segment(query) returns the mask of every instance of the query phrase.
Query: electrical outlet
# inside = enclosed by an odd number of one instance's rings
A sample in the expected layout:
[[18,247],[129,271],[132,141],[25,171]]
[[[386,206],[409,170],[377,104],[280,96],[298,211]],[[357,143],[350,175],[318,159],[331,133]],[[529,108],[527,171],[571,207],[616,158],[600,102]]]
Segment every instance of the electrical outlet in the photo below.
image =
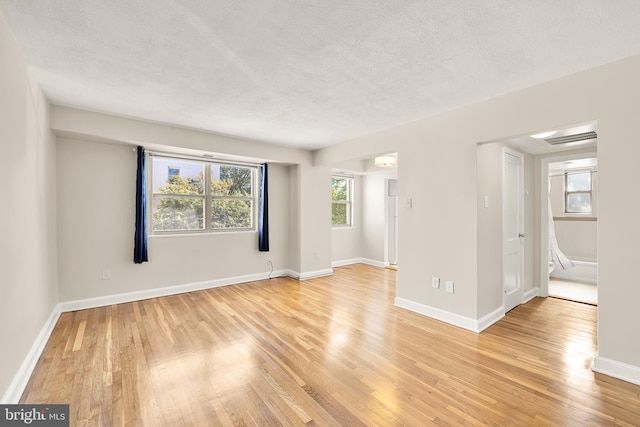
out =
[[437,277],[433,276],[432,279],[432,287],[438,289],[440,285],[440,279]]
[[111,270],[109,269],[103,269],[102,272],[102,280],[107,280],[111,279]]
[[454,293],[454,282],[452,281],[446,281],[446,292],[449,293]]

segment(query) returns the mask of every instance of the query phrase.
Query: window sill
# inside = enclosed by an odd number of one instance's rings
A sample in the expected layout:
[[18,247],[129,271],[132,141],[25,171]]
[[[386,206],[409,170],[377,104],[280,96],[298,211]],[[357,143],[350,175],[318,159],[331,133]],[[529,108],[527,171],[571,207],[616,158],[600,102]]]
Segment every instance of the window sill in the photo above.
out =
[[597,221],[597,216],[594,216],[590,214],[586,215],[573,215],[557,216],[559,217],[554,216],[553,219],[555,221]]
[[259,232],[256,230],[240,230],[236,231],[216,231],[206,232],[184,233],[176,232],[178,233],[154,234],[149,234],[148,237],[152,239],[159,238],[189,237],[199,237],[212,236],[227,235],[250,234],[256,234]]

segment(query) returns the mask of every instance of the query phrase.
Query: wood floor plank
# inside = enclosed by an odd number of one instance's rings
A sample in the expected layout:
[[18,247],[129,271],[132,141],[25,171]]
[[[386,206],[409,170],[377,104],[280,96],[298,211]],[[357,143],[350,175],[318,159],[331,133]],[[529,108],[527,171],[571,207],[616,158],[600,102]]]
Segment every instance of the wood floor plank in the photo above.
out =
[[279,278],[62,314],[22,396],[22,403],[70,403],[71,426],[168,426],[363,425],[506,426],[557,425],[578,426],[599,425],[640,426],[640,387],[590,371],[596,348],[597,307],[551,298],[537,298],[509,312],[506,317],[479,335],[393,306],[396,271],[361,265],[337,268],[332,276],[304,281]]

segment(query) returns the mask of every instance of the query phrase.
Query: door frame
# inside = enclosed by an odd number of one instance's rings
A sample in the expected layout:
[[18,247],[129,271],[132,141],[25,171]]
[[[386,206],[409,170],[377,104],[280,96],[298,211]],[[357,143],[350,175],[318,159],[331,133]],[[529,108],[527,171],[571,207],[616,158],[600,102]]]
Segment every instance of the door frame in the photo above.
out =
[[[396,218],[399,216],[399,200],[398,195],[392,196],[390,194],[390,190],[391,182],[395,180],[396,190],[397,193],[397,188],[398,182],[397,178],[390,178],[385,180],[386,199],[386,210],[385,214],[386,222],[385,258],[385,264],[390,265],[397,265],[398,261],[398,219],[395,219],[393,213],[395,213]],[[394,247],[395,263],[392,262],[391,252],[391,247],[392,243]]]
[[[503,197],[502,204],[502,277],[503,281],[502,286],[502,295],[503,293],[502,304],[505,314],[507,311],[505,286],[506,272],[507,246],[505,242],[506,237],[504,228],[506,212],[506,204],[504,198],[507,184],[504,172],[506,161],[508,155],[515,157],[519,160],[519,186],[518,190],[519,194],[518,198],[519,222],[520,233],[524,233],[524,168],[524,154],[505,146],[502,151],[502,193]],[[519,301],[517,305],[509,309],[510,310],[523,303],[524,287],[524,241],[520,238],[519,275],[519,287],[518,291],[519,297]]]

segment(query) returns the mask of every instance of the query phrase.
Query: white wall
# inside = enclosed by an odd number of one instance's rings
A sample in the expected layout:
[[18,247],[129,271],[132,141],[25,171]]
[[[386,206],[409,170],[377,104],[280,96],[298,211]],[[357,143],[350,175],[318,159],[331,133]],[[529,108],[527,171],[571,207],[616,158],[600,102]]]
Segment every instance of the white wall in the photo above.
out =
[[56,214],[55,139],[48,126],[49,106],[40,89],[30,73],[18,47],[4,20],[0,14],[0,109],[0,141],[2,145],[1,163],[5,182],[0,213],[0,340],[2,344],[0,370],[0,403],[12,398],[10,386],[40,332],[44,327],[58,300],[56,261]]
[[[634,163],[640,154],[640,143],[635,124],[640,114],[640,55],[467,107],[320,150],[314,158],[315,164],[329,164],[376,153],[397,151],[402,161],[399,169],[400,193],[400,246],[402,266],[398,273],[397,296],[406,300],[463,318],[478,319],[478,295],[487,291],[478,279],[476,146],[478,142],[502,140],[509,137],[598,120],[599,189],[598,250],[600,293],[598,315],[599,359],[620,362],[640,369],[640,341],[627,338],[640,335],[640,312],[636,307],[640,294],[640,287],[635,285],[637,257],[636,242],[640,240],[640,224],[636,219],[640,206],[640,198],[629,198],[625,188],[636,180]],[[431,288],[429,282],[432,275],[456,282],[456,293],[452,295]],[[404,201],[413,198],[413,209],[408,208]]]
[[299,201],[299,238],[298,243],[300,250],[300,266],[293,265],[292,269],[300,274],[301,279],[320,275],[332,273],[331,260],[332,238],[331,229],[331,168],[326,166],[302,166],[298,168]]
[[[148,240],[150,263],[133,264],[133,238],[135,218],[135,189],[136,155],[131,146],[65,139],[59,138],[58,143],[58,205],[60,298],[64,301],[74,300],[176,285],[181,285],[269,272],[268,260],[272,260],[275,270],[289,269],[289,167],[270,163],[269,176],[270,252],[259,252],[257,246],[257,232],[226,233],[190,236],[150,236]],[[111,269],[112,279],[102,280],[102,269]]]
[[[498,143],[478,144],[477,152],[478,198],[477,196],[478,246],[478,285],[486,291],[478,295],[478,312],[480,316],[485,315],[503,304],[503,277],[502,220],[503,212],[502,189],[503,155],[504,144]],[[489,205],[485,207],[485,197]]]

